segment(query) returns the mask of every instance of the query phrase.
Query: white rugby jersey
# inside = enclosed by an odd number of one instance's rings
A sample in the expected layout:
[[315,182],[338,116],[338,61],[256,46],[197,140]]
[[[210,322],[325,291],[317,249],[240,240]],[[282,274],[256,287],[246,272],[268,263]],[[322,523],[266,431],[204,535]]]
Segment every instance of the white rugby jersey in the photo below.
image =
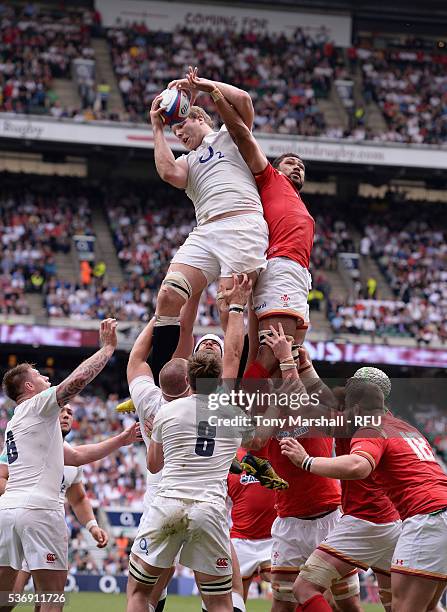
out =
[[[143,375],[133,379],[129,386],[130,395],[133,402],[139,419],[141,424],[141,431],[143,439],[147,448],[149,448],[150,441],[144,429],[144,420],[157,414],[161,407],[168,402],[163,398],[161,389],[156,385],[151,377]],[[158,485],[162,477],[162,469],[158,474],[153,474],[147,469],[146,489],[143,501],[144,508],[148,508],[153,498],[152,487]]]
[[[177,399],[162,407],[155,418],[152,440],[163,444],[164,464],[162,477],[159,487],[158,495],[168,497],[225,504],[227,493],[227,479],[229,468],[242,439],[244,428],[238,426],[231,428],[220,425],[210,425],[209,417],[223,416],[224,410],[211,411],[206,404],[207,399],[196,395],[190,397]],[[230,407],[227,412],[234,414],[246,414],[238,410]]]
[[59,501],[63,507],[65,503],[65,499],[67,491],[73,484],[77,484],[82,482],[83,471],[82,467],[70,466],[66,465],[64,466],[62,483],[60,489]]
[[225,126],[218,131],[208,134],[197,149],[181,156],[187,160],[189,169],[186,193],[193,203],[195,208],[197,224],[201,225],[210,219],[227,212],[244,210],[263,213],[262,205],[257,187],[252,173],[243,159]]
[[63,440],[59,420],[60,409],[56,397],[56,386],[50,388],[19,404],[16,408],[13,416],[7,425],[5,433],[5,443],[8,459],[9,477],[5,492],[0,498],[0,508],[23,508],[60,509],[60,492],[64,468]]

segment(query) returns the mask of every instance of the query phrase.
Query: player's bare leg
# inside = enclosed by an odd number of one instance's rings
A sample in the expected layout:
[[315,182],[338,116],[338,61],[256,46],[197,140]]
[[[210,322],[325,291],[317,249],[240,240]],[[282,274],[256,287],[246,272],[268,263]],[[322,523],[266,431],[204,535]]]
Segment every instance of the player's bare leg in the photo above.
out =
[[[195,579],[204,603],[208,612],[233,612],[233,605],[231,597],[231,591],[221,594],[210,594],[206,593],[208,584],[211,589],[216,590],[214,586],[224,582],[227,579],[232,577],[230,576],[217,576],[195,571]],[[231,580],[229,583],[231,589]]]
[[435,606],[447,584],[445,581],[439,581],[429,578],[420,577],[415,575],[408,575],[392,572],[391,578],[392,592],[392,612],[426,612]]
[[[127,585],[127,603],[126,612],[147,612],[149,608],[153,612],[155,609],[153,605],[149,603],[152,596],[152,592],[157,582],[159,577],[166,569],[171,570],[171,568],[160,568],[149,565],[140,558],[131,553],[129,560],[129,573]],[[134,576],[138,576],[138,581]]]
[[[297,329],[297,321],[300,322],[300,320],[290,316],[270,316],[262,318],[259,322],[259,332],[263,331],[270,332],[270,326],[272,326],[278,331],[278,324],[281,323],[285,335],[288,336],[294,337]],[[277,365],[277,360],[273,354],[272,350],[266,345],[260,345],[256,360],[267,370],[272,371]]]
[[[225,304],[225,302],[223,299],[219,299],[219,296],[224,290],[233,288],[233,276],[229,277],[222,277],[219,279],[217,304],[220,316],[222,330],[225,332],[227,326],[228,318],[228,308]],[[254,285],[257,279],[258,275],[257,271],[252,271],[254,272],[247,273],[248,278],[252,281],[253,285]],[[243,275],[239,275],[240,281]]]
[[387,575],[377,572],[376,575],[379,591],[379,596],[383,607],[386,612],[391,612],[391,575]]
[[169,583],[174,573],[175,569],[173,566],[172,568],[164,569],[160,575],[155,585],[152,589],[151,594],[149,601],[149,604],[152,605],[154,609],[157,609],[157,605],[159,604],[162,593]]
[[199,293],[189,299],[183,306],[180,313],[180,338],[176,349],[172,357],[188,359],[191,354],[192,354],[194,346],[193,327],[197,316],[197,312],[201,297],[201,293]]
[[258,319],[253,309],[252,298],[250,298],[248,312],[248,325],[249,347],[249,351],[247,361],[247,367],[256,359],[259,348],[259,337],[258,333],[259,329],[259,324]]
[[159,373],[164,364],[170,360],[177,347],[180,337],[180,317],[181,309],[189,299],[201,293],[207,284],[207,279],[201,270],[185,264],[171,264],[158,293],[153,338],[153,352],[152,371],[157,385]]
[[[67,570],[52,570],[41,569],[37,570],[32,570],[31,573],[35,587],[36,592],[49,593],[53,592],[62,593],[64,592],[67,576]],[[42,603],[40,607],[41,612],[53,612],[60,611],[63,607],[63,603],[58,603]]]
[[[0,566],[0,591],[10,593],[14,592],[14,586],[18,571],[13,568],[5,566]],[[7,612],[13,608],[10,606],[0,606],[0,612]]]

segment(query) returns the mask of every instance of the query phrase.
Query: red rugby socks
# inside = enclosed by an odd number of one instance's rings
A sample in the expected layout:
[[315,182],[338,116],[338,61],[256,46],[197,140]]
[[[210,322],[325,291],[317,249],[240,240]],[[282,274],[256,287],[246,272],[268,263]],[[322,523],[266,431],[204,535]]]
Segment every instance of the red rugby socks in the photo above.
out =
[[295,612],[332,612],[332,608],[322,594],[319,593],[313,596],[305,602],[297,606]]

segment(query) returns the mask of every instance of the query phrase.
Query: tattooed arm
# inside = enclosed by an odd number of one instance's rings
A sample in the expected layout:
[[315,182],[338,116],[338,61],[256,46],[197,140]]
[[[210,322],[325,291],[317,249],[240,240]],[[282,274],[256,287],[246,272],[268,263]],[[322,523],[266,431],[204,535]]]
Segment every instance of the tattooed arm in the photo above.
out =
[[117,344],[116,330],[117,324],[116,320],[108,318],[101,322],[100,329],[100,341],[103,347],[89,358],[82,363],[63,381],[57,386],[56,393],[57,401],[60,406],[64,406],[67,402],[84,389],[86,385],[92,381],[103,369],[113,354]]

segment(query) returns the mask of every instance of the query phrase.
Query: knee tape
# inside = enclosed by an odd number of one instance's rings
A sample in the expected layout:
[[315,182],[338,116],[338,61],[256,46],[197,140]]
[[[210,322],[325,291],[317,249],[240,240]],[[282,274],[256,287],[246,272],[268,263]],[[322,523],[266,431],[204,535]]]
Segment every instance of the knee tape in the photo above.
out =
[[296,604],[296,600],[293,593],[293,581],[279,580],[273,579],[271,584],[272,588],[273,597],[275,600],[284,601],[290,602]]
[[227,594],[232,592],[232,575],[220,577],[214,581],[206,582],[207,583],[199,582],[198,585],[200,590],[203,595],[220,595]]
[[159,576],[155,576],[148,573],[134,558],[130,558],[129,561],[129,573],[135,580],[144,585],[150,587],[154,586],[158,580]]
[[168,272],[161,285],[166,285],[178,293],[182,297],[187,301],[191,297],[192,293],[192,289],[191,285],[186,277],[183,273],[176,271]]
[[336,568],[318,555],[314,553],[312,553],[300,571],[300,577],[312,583],[327,589],[331,588],[332,584],[336,581],[340,580],[342,577]]
[[356,573],[348,575],[333,584],[331,589],[334,599],[337,601],[345,599],[359,595],[360,591],[360,587],[359,580],[357,572]]

